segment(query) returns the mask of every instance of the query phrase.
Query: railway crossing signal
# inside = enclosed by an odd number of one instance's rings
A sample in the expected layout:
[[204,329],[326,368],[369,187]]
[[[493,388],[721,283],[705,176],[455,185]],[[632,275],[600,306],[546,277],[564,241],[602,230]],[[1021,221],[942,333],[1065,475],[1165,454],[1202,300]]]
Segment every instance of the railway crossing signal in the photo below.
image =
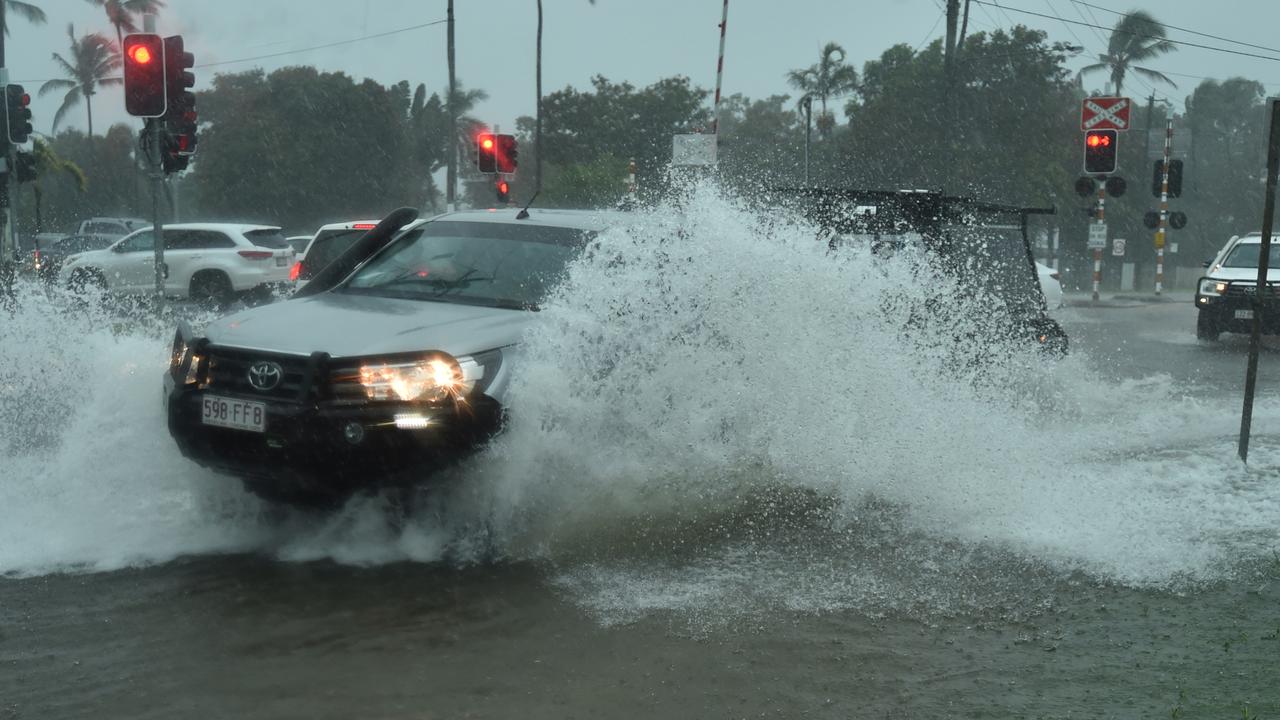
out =
[[1084,172],[1091,174],[1109,174],[1115,172],[1117,167],[1118,143],[1118,135],[1116,130],[1090,130],[1085,133],[1084,142]]

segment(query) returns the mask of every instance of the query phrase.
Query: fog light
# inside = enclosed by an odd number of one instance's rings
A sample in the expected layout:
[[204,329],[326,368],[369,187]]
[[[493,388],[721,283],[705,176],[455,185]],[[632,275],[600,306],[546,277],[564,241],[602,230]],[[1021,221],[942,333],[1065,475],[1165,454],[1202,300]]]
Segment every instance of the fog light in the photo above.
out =
[[363,426],[356,422],[349,422],[344,428],[344,436],[347,441],[353,445],[361,443],[365,436],[365,430]]
[[397,414],[394,419],[396,427],[403,430],[418,430],[427,429],[431,424],[431,417],[414,413],[416,414]]

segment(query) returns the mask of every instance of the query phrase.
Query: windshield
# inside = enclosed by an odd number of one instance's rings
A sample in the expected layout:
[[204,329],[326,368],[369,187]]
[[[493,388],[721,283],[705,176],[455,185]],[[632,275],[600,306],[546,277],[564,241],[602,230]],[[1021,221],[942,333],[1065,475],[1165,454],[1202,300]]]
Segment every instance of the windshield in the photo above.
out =
[[404,236],[355,274],[344,288],[348,292],[420,300],[443,301],[517,308],[535,308],[561,277],[567,264],[585,244],[590,235],[582,230],[519,224],[441,221],[430,223]]
[[[1229,253],[1221,266],[1231,268],[1257,268],[1260,255],[1261,243],[1243,243],[1238,245]],[[1280,268],[1280,244],[1272,243],[1269,250],[1269,268]]]
[[348,249],[361,237],[369,231],[366,229],[321,230],[307,248],[302,271],[304,276],[310,277],[333,261]]
[[290,247],[288,243],[280,229],[263,229],[246,231],[244,235],[254,246],[272,249],[285,249]]

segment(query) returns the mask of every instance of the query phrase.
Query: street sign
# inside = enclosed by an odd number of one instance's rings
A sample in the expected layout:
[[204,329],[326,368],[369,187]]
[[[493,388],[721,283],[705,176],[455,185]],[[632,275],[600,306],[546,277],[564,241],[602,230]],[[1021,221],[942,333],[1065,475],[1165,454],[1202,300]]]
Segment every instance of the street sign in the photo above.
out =
[[1108,129],[1128,131],[1131,103],[1128,97],[1092,97],[1084,99],[1082,104],[1081,125],[1081,131]]
[[1087,248],[1091,250],[1100,250],[1106,248],[1107,234],[1107,227],[1105,223],[1096,222],[1090,224]]
[[677,165],[694,165],[707,166],[717,164],[717,135],[713,134],[694,133],[696,134],[681,134],[673,135],[673,153],[672,164]]
[[1112,242],[1112,254],[1115,256],[1124,256],[1125,253],[1126,239],[1122,238],[1114,238]]

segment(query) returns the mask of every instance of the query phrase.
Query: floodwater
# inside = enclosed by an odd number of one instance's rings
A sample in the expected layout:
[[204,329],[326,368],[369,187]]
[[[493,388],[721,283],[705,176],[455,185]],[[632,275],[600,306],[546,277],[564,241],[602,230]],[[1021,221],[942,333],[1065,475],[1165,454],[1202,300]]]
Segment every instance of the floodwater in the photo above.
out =
[[[329,518],[272,510],[179,456],[166,434],[158,380],[168,358],[169,327],[117,323],[29,291],[0,330],[0,717],[490,718],[769,717],[1274,717],[1280,715],[1280,400],[1275,343],[1265,350],[1249,465],[1234,456],[1246,348],[1239,338],[1196,344],[1190,302],[1138,302],[1061,310],[1075,352],[1053,363],[1017,348],[974,355],[956,338],[982,336],[982,296],[922,281],[909,259],[829,258],[807,228],[775,224],[714,197],[702,197],[676,228],[657,218],[603,237],[600,251],[578,264],[525,343],[511,429],[488,451],[442,478],[407,509],[381,498],[359,498]],[[935,293],[953,300],[942,321],[903,332],[899,310]]]

